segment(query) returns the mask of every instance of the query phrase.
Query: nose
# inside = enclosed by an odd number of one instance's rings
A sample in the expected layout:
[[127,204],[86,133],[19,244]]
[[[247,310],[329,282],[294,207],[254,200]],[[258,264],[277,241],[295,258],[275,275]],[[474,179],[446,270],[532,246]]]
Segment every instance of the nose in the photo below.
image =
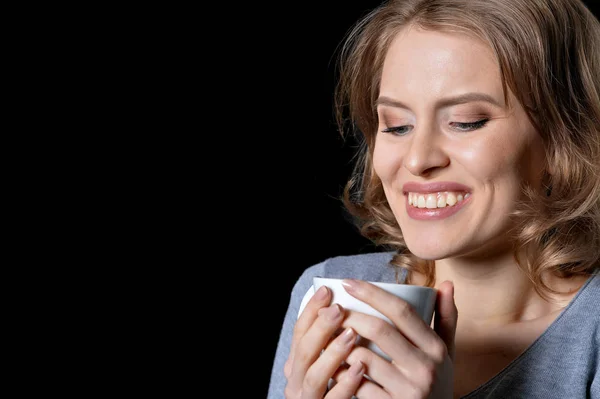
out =
[[449,166],[450,159],[445,149],[443,133],[438,131],[435,127],[422,125],[420,129],[415,127],[412,133],[408,151],[405,156],[404,161],[405,168],[413,175],[418,176],[427,177],[436,170]]

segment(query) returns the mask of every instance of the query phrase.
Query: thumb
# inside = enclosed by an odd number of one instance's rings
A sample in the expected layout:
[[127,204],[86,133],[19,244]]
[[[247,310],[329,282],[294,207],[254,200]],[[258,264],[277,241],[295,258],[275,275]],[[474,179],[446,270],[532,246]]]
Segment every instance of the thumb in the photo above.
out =
[[451,359],[454,360],[455,348],[455,334],[457,325],[458,313],[454,299],[454,284],[450,281],[445,281],[439,286],[437,296],[434,323],[434,329],[440,338],[443,340],[447,347]]

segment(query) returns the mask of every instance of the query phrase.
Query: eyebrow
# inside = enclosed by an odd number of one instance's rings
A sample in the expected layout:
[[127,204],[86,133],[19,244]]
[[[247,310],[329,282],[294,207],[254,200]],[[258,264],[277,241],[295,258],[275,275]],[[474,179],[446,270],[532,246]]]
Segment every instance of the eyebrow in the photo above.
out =
[[[467,93],[442,99],[436,102],[436,108],[444,108],[455,105],[480,101],[487,102],[498,107],[502,108],[503,106],[491,96],[487,94],[474,92]],[[410,107],[399,101],[385,96],[381,96],[376,101],[375,105],[377,107],[381,105],[405,109],[410,110]]]

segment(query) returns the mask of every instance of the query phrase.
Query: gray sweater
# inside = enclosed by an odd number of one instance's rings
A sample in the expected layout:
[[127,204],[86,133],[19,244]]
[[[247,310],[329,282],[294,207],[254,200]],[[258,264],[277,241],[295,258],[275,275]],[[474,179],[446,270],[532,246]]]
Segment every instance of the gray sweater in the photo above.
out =
[[[597,274],[589,279],[559,316],[530,347],[494,377],[463,398],[473,399],[488,398],[503,398],[578,399],[583,398],[600,399],[600,278]],[[274,360],[268,392],[268,399],[283,399],[286,380],[283,372],[284,364],[288,356],[294,326],[302,300],[312,284],[312,278],[316,276],[342,278],[351,277],[369,281],[396,282],[395,270],[388,264],[392,253],[372,253],[331,258],[306,269],[294,286],[287,311],[283,323]],[[404,270],[399,276],[399,282],[403,282],[406,274]]]

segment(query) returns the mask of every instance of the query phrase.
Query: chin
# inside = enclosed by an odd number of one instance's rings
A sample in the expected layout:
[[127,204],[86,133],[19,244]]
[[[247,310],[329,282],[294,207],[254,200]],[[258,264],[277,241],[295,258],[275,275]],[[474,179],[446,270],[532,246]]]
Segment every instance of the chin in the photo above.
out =
[[411,242],[408,240],[406,240],[407,247],[411,253],[421,259],[426,260],[437,260],[446,258],[451,257],[456,253],[449,248],[441,245],[435,242],[428,242],[423,240],[415,242]]

